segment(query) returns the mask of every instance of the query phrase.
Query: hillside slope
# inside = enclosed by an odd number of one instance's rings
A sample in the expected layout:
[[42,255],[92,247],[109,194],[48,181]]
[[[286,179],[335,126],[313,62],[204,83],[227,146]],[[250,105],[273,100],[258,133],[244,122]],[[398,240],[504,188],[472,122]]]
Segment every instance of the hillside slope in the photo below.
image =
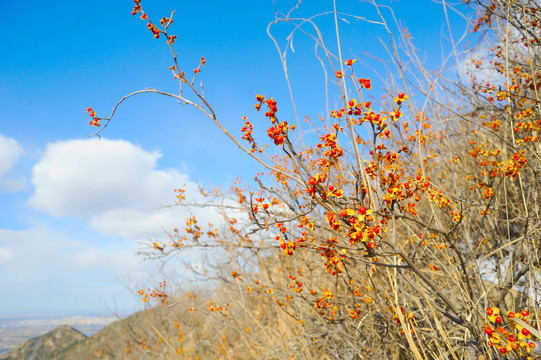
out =
[[[87,337],[75,329],[69,326],[62,326],[41,336],[25,341],[4,355],[0,356],[0,360],[62,360],[119,359],[126,359],[166,358],[171,351],[159,338],[158,331],[166,336],[178,333],[173,320],[162,306],[138,312],[124,319],[119,320],[107,326],[92,336]],[[194,339],[199,337],[194,335]]]
[[16,347],[4,355],[0,356],[0,360],[37,360],[48,359],[54,357],[54,354],[62,350],[67,349],[75,343],[86,340],[86,336],[77,330],[69,326],[64,325],[41,336],[26,341]]

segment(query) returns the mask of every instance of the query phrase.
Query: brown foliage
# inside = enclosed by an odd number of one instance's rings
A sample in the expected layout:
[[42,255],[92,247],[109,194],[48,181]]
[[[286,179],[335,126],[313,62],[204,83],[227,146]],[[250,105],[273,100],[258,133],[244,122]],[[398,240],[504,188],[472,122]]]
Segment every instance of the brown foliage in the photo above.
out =
[[[355,60],[334,59],[317,34],[339,91],[340,105],[318,123],[293,126],[278,118],[280,103],[271,97],[257,95],[255,107],[270,122],[267,134],[280,155],[265,157],[268,150],[257,145],[250,122],[245,121],[240,141],[223,128],[195,81],[203,60],[189,81],[176,63],[172,70],[181,88],[187,86],[196,100],[179,95],[164,94],[196,107],[217,124],[234,142],[268,171],[256,177],[257,189],[235,183],[230,193],[207,191],[209,203],[197,205],[224,209],[224,223],[207,229],[190,217],[184,231],[175,230],[169,243],[155,243],[148,255],[160,258],[177,255],[190,248],[213,249],[218,256],[200,276],[214,278],[216,286],[208,302],[185,306],[198,313],[203,325],[223,357],[265,359],[298,358],[379,359],[471,359],[527,356],[531,351],[530,338],[536,339],[539,289],[540,159],[539,135],[541,110],[538,93],[541,82],[539,51],[540,10],[537,2],[478,1],[480,16],[473,30],[484,33],[477,46],[487,51],[467,60],[454,55],[471,77],[454,81],[425,71],[406,32],[399,40],[404,53],[400,53],[393,37],[390,52],[401,85],[389,82],[387,95],[379,105],[364,100],[375,82],[355,77]],[[155,35],[164,34],[168,40],[172,16],[159,29],[145,17]],[[534,331],[506,320],[505,311],[512,311]],[[165,293],[158,296],[166,306],[169,301],[185,303],[185,299],[163,300]],[[92,121],[106,120],[106,127],[112,116]],[[192,347],[189,357],[199,353]],[[178,344],[167,348],[178,351]],[[157,333],[166,329],[155,326]]]

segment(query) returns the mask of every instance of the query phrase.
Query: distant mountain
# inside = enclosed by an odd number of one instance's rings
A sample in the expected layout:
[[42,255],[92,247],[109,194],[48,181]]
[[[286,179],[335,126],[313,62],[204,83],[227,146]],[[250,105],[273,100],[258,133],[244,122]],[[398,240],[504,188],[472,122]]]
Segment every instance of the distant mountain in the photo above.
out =
[[122,359],[126,358],[132,345],[132,340],[144,332],[141,327],[146,325],[144,318],[154,313],[155,311],[148,310],[138,312],[124,319],[114,322],[92,336],[88,337],[83,341],[78,342],[54,354],[51,360],[64,360],[117,359]]
[[[260,358],[274,358],[274,347],[261,346],[256,342],[260,337],[253,336],[249,329],[242,332],[229,330],[236,326],[246,329],[250,324],[246,312],[253,312],[257,318],[257,323],[263,334],[276,318],[275,313],[261,311],[263,302],[254,302],[254,309],[242,308],[228,310],[227,314],[217,311],[205,311],[212,305],[206,297],[190,297],[189,304],[180,297],[165,305],[159,305],[136,313],[126,318],[113,322],[92,336],[87,336],[69,326],[62,326],[41,336],[26,341],[0,356],[0,360],[101,360],[125,359],[138,360],[148,359],[159,360],[182,359],[203,359],[224,358],[225,353],[229,359],[245,359],[248,353],[255,354],[250,358],[259,358],[255,351],[266,355]],[[245,340],[254,339],[253,344]]]
[[[150,352],[154,352],[150,345],[156,342],[155,333],[148,324],[154,324],[163,330],[165,325],[164,320],[164,309],[154,308],[155,309],[138,312],[124,319],[112,323],[93,335],[88,337],[70,326],[62,326],[41,336],[28,340],[17,346],[5,354],[0,356],[0,360],[79,360],[102,359],[123,359],[132,354],[130,358],[137,359],[141,358],[130,353],[142,350],[144,359]],[[153,358],[157,358],[155,352]]]
[[63,325],[68,325],[78,330],[87,336],[91,336],[106,326],[119,319],[118,315],[114,315],[76,314],[78,315],[70,314],[61,313],[57,314],[16,314],[14,315],[0,314],[0,356],[6,353],[27,340],[38,337]]
[[64,325],[39,337],[28,340],[13,349],[4,355],[0,356],[0,360],[43,360],[53,358],[55,353],[67,349],[74,344],[78,342],[86,339],[86,336],[77,330],[69,326]]

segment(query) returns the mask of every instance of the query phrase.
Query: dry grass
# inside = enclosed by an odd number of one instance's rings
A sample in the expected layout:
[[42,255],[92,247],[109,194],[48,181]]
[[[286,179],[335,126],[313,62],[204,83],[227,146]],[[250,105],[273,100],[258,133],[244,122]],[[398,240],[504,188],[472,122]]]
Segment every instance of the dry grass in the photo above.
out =
[[[268,157],[243,130],[253,152],[222,127],[200,89],[179,73],[179,86],[187,86],[196,100],[174,95],[184,103],[196,107],[220,126],[240,146],[267,169],[255,189],[235,184],[229,193],[207,191],[210,206],[224,209],[224,224],[207,229],[190,219],[185,231],[173,232],[170,243],[154,244],[146,255],[161,258],[176,256],[190,248],[216,249],[217,256],[199,276],[212,278],[216,287],[204,299],[185,296],[169,297],[158,320],[150,320],[144,336],[155,357],[247,359],[490,359],[504,357],[515,359],[527,356],[529,338],[520,339],[521,328],[508,323],[505,311],[529,312],[522,318],[537,329],[539,299],[540,165],[539,135],[541,110],[538,93],[541,83],[539,51],[541,10],[535,1],[476,1],[479,11],[477,56],[451,53],[449,62],[458,67],[459,80],[446,78],[444,68],[434,73],[425,70],[407,33],[395,38],[384,15],[379,21],[390,33],[389,57],[396,70],[387,76],[388,97],[380,104],[366,104],[370,86],[355,76],[356,65],[329,51],[314,22],[286,17],[277,21],[309,24],[331,80],[336,82],[340,103],[328,119],[295,129],[277,118],[273,99],[258,97],[258,104],[270,122],[269,135],[282,155]],[[486,308],[501,309],[502,324],[494,323]],[[225,216],[232,205],[239,218]],[[512,334],[517,338],[518,350],[513,349]],[[168,37],[168,23],[162,33]]]

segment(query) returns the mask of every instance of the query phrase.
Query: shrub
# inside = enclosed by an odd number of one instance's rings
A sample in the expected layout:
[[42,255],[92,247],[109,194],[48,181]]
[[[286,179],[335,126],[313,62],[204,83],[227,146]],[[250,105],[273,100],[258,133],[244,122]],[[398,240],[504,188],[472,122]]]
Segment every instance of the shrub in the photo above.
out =
[[[408,33],[399,37],[407,60],[402,60],[392,33],[390,52],[401,86],[391,83],[381,104],[366,101],[375,81],[357,77],[355,60],[331,55],[319,32],[315,32],[337,87],[339,105],[317,123],[293,125],[278,116],[279,101],[265,95],[255,95],[255,107],[268,122],[267,141],[280,151],[275,156],[252,133],[254,125],[245,119],[239,139],[224,128],[195,80],[206,64],[204,57],[190,75],[179,67],[176,55],[171,70],[182,91],[177,95],[150,89],[130,94],[119,102],[142,92],[156,92],[197,108],[219,126],[237,146],[267,170],[255,178],[255,188],[236,182],[229,192],[206,190],[207,205],[223,209],[224,223],[202,227],[195,218],[187,219],[184,231],[174,229],[168,242],[151,243],[148,255],[160,258],[178,256],[189,248],[212,249],[216,257],[199,276],[213,278],[215,287],[210,298],[195,301],[193,295],[173,299],[199,315],[201,323],[218,323],[214,356],[235,358],[448,359],[520,358],[540,353],[536,346],[539,296],[540,164],[539,138],[541,109],[538,95],[541,84],[539,50],[541,11],[536,1],[469,1],[479,12],[472,31],[479,35],[476,56],[466,59],[454,53],[470,77],[457,80],[428,72],[419,61]],[[175,36],[170,34],[173,14],[154,24],[137,1],[133,12],[144,20],[155,38],[164,38],[174,54]],[[197,337],[185,348],[170,340],[165,348],[180,356],[198,356]],[[113,117],[100,118],[90,107],[91,124],[103,130]],[[150,293],[142,291],[140,296],[171,302],[160,288]],[[180,206],[185,200],[182,188],[177,191]],[[389,29],[383,15],[381,23]]]

